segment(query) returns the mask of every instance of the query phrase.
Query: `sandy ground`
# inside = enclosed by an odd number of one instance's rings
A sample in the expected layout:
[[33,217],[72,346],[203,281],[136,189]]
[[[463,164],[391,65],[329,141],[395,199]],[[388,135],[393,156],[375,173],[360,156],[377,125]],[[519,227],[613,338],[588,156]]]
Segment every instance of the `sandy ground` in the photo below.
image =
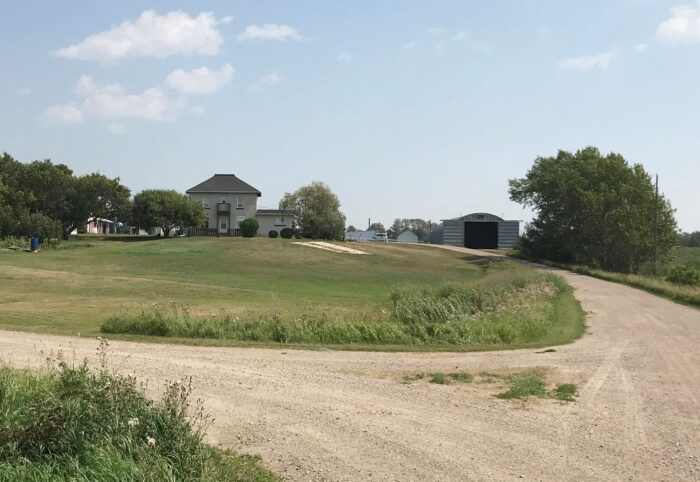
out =
[[327,242],[317,241],[313,241],[309,242],[295,242],[294,244],[315,248],[338,253],[351,254],[368,254],[367,252]]
[[[111,366],[147,380],[151,388],[159,388],[164,380],[193,375],[199,395],[216,419],[208,435],[211,443],[262,456],[267,465],[289,480],[606,480],[700,480],[700,312],[624,286],[566,273],[588,315],[589,333],[577,342],[544,354],[529,350],[481,353],[379,353],[200,347],[112,342],[110,350]],[[579,383],[581,395],[576,403],[565,404],[550,400],[535,400],[524,403],[495,399],[489,385],[401,384],[403,374],[437,370],[485,370],[547,367],[552,381]],[[41,367],[48,352],[61,349],[68,358],[94,357],[97,344],[95,340],[0,331],[1,360],[17,367]]]

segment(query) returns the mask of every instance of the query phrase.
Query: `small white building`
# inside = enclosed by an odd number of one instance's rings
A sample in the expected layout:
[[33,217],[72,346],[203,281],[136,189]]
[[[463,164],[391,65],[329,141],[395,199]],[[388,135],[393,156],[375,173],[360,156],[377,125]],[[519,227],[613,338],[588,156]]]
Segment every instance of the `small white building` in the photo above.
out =
[[406,230],[399,234],[397,238],[397,242],[406,243],[418,243],[419,239],[417,235],[413,231],[409,230]]
[[376,232],[372,230],[368,231],[347,231],[344,236],[344,241],[356,241],[360,242],[373,241],[375,238]]

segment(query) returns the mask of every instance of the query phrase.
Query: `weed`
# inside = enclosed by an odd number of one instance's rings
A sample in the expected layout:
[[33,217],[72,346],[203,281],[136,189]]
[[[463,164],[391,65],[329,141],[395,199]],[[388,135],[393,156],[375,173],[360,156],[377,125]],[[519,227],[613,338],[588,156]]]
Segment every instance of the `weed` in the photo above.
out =
[[472,375],[467,372],[454,372],[448,374],[448,377],[455,381],[463,383],[467,383],[471,382],[473,378]]
[[510,386],[508,390],[495,396],[498,398],[505,399],[524,399],[530,396],[543,397],[547,397],[546,383],[544,378],[540,372],[527,372],[508,376],[506,380]]
[[[275,476],[260,467],[258,459],[217,450],[204,444],[203,438],[210,420],[199,404],[191,408],[191,381],[167,383],[162,399],[154,401],[148,399],[134,378],[110,373],[103,367],[97,372],[90,371],[85,363],[76,367],[60,362],[58,368],[47,372],[37,373],[0,367],[0,449],[0,480],[187,480],[198,481],[259,480],[263,481],[278,480]],[[102,342],[98,352],[103,356],[108,346]]]
[[430,376],[429,381],[430,383],[439,384],[445,385],[450,383],[450,381],[446,375],[442,373],[437,372],[435,373],[431,373]]
[[564,401],[574,401],[577,394],[577,387],[575,384],[567,383],[559,384],[551,391],[551,396],[556,399]]

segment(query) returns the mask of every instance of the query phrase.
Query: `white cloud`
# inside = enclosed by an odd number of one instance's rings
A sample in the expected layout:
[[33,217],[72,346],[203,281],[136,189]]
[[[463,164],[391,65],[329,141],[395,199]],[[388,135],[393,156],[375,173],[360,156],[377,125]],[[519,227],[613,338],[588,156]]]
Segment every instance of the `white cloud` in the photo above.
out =
[[16,94],[22,96],[30,95],[32,93],[31,89],[27,88],[21,88],[16,90]]
[[248,91],[252,93],[256,93],[266,88],[274,87],[280,84],[282,80],[281,76],[277,72],[273,72],[262,77],[254,82],[248,87]]
[[460,31],[455,34],[452,37],[453,40],[464,40],[468,38],[468,33],[465,31]]
[[116,123],[109,123],[108,126],[109,129],[112,134],[120,136],[125,134],[126,132],[126,127],[124,124]]
[[559,67],[563,69],[584,72],[596,69],[607,71],[613,58],[617,56],[619,52],[615,49],[609,51],[598,54],[585,56],[581,57],[564,59],[559,62]]
[[407,42],[400,47],[403,49],[411,49],[416,47],[416,43],[414,42]]
[[126,20],[110,29],[90,36],[81,42],[58,50],[54,53],[59,57],[69,59],[102,61],[107,62],[129,57],[156,57],[160,58],[175,54],[195,53],[213,55],[217,53],[223,39],[216,27],[219,23],[227,23],[231,17],[225,17],[222,22],[218,22],[211,12],[203,12],[193,18],[183,11],[173,11],[161,16],[152,10],[146,10],[135,20]]
[[187,71],[180,69],[175,70],[168,75],[166,81],[169,87],[180,91],[184,93],[205,95],[217,92],[230,83],[234,75],[234,69],[230,64],[226,64],[218,71],[203,67]]
[[120,84],[100,85],[94,82],[92,78],[84,75],[79,80],[76,86],[76,93],[83,99],[78,103],[74,103],[49,107],[45,113],[47,119],[60,122],[80,122],[85,119],[92,118],[119,119],[135,118],[156,121],[174,121],[187,103],[181,98],[173,99],[164,94],[161,88],[156,87],[148,89],[139,94],[128,94]]
[[674,46],[685,43],[693,43],[700,42],[700,0],[695,5],[689,4],[676,7],[671,9],[671,18],[663,22],[657,27],[656,38],[663,43]]
[[243,32],[236,37],[240,41],[257,39],[270,40],[283,40],[281,41],[293,40],[298,41],[304,38],[298,33],[297,29],[291,26],[282,24],[265,24],[260,26],[256,25],[248,25]]
[[50,107],[45,111],[44,116],[48,121],[52,122],[75,123],[83,122],[83,116],[79,107],[74,104],[65,104],[67,105],[54,106]]
[[640,43],[635,46],[635,50],[638,52],[642,53],[648,50],[648,46],[649,47],[647,43]]

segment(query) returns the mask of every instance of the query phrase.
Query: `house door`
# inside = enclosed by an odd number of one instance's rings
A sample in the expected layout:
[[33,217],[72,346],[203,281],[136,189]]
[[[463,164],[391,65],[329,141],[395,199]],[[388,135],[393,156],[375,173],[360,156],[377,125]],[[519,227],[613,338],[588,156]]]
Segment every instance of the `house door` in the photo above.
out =
[[228,217],[219,217],[218,220],[218,233],[221,234],[227,234],[229,226],[228,225],[228,221],[229,221]]

